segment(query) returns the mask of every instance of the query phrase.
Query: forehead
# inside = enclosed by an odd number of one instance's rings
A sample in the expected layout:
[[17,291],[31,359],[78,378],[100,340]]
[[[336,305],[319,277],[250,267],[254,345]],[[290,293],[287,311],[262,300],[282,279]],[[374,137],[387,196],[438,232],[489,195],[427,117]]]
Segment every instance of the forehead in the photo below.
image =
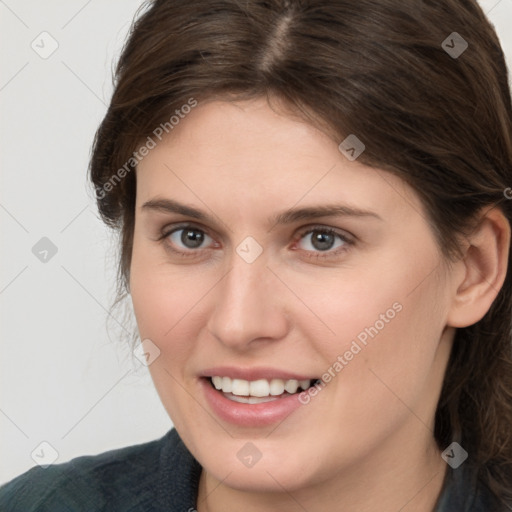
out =
[[304,206],[326,203],[341,203],[358,208],[372,208],[382,213],[394,211],[403,214],[409,209],[421,209],[420,201],[412,189],[401,179],[390,173],[363,165],[356,161],[350,161],[338,150],[339,143],[321,131],[297,117],[274,111],[264,99],[236,102],[214,101],[198,105],[174,125],[139,164],[137,168],[137,206],[155,197],[167,196],[184,199],[192,205],[214,203],[227,211],[231,205],[232,215],[240,215],[246,211],[280,209],[299,203]]

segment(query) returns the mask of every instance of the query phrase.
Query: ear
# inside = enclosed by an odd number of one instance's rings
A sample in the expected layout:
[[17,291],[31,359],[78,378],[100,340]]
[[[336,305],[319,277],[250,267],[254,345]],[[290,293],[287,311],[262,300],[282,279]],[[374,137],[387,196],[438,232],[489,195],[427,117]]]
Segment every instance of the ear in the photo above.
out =
[[510,225],[500,208],[494,207],[482,212],[480,220],[476,228],[466,241],[464,256],[456,265],[462,265],[461,272],[454,273],[459,277],[455,283],[455,292],[447,320],[447,325],[453,327],[465,327],[475,324],[486,314],[501,289],[506,276],[511,232]]

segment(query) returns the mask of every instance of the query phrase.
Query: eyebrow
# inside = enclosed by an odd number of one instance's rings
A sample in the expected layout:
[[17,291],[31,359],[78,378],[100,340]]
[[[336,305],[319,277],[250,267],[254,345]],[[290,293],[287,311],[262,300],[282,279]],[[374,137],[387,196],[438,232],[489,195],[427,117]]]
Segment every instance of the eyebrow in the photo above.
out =
[[343,216],[360,217],[373,217],[377,219],[384,220],[375,212],[356,208],[345,205],[337,205],[323,205],[319,206],[290,209],[278,214],[272,219],[274,224],[287,224],[304,220],[309,220],[322,217],[339,217]]
[[[273,226],[281,224],[290,224],[295,222],[324,217],[343,217],[347,216],[364,218],[365,217],[372,217],[381,220],[383,220],[377,213],[369,210],[364,210],[344,205],[331,204],[333,205],[321,205],[312,207],[294,208],[281,212],[269,219],[269,223]],[[180,214],[186,216],[203,221],[213,221],[213,217],[203,211],[180,203],[174,200],[157,198],[145,202],[141,207],[142,210],[149,210]]]

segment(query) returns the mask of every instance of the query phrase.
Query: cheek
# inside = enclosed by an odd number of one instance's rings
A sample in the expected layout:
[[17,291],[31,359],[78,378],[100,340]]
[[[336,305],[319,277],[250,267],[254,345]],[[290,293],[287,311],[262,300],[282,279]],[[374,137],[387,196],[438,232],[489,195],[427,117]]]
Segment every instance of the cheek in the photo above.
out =
[[[305,298],[331,332],[330,340],[341,340],[333,345],[335,349],[349,349],[352,341],[357,340],[363,346],[369,347],[372,340],[381,340],[378,348],[384,350],[401,349],[399,354],[414,351],[416,345],[422,350],[435,350],[446,308],[445,299],[442,295],[442,284],[438,277],[439,255],[425,234],[422,244],[418,244],[416,251],[410,250],[406,252],[388,248],[359,261],[357,267],[340,269],[323,280],[319,279],[311,289],[311,282],[298,283],[297,289],[302,291]],[[418,339],[428,339],[430,343],[415,344]],[[395,246],[405,247],[406,241]]]
[[209,283],[207,279],[199,279],[180,267],[172,269],[162,258],[151,254],[151,248],[135,243],[133,253],[130,274],[130,292],[139,333],[141,340],[149,339],[160,349],[160,355],[149,367],[156,387],[166,408],[171,412],[178,395],[179,382],[183,382],[189,372],[189,365],[195,350],[198,337],[198,321],[191,321],[201,310],[201,300],[207,292]]
[[196,350],[196,341],[198,337],[198,322],[192,321],[200,310],[201,298],[206,292],[197,281],[177,272],[171,273],[165,265],[155,263],[148,258],[140,257],[135,250],[132,264],[130,288],[134,311],[141,340],[150,339],[160,350],[159,356],[148,367],[157,392],[161,401],[173,423],[181,432],[185,432],[190,428],[189,423],[198,414],[194,409],[194,401],[190,401],[190,394],[184,391],[184,386],[188,387],[191,372],[189,366]]
[[[381,265],[368,266],[365,273],[345,270],[338,279],[325,280],[323,287],[309,288],[310,293],[306,295],[306,282],[296,288],[313,311],[318,312],[318,320],[309,316],[300,324],[301,330],[315,345],[315,351],[322,354],[324,378],[332,384],[337,396],[336,402],[346,404],[352,418],[361,417],[362,423],[373,418],[393,415],[388,409],[404,410],[403,403],[417,403],[424,393],[429,393],[429,401],[435,394],[443,361],[439,361],[437,352],[444,325],[447,303],[435,272],[429,273],[436,268],[438,257],[436,253],[426,251],[421,254],[410,256],[398,265],[398,254],[389,259],[393,264],[387,265],[385,260],[381,259]],[[319,335],[320,330],[313,331],[312,325],[323,326],[323,336]],[[425,404],[425,418],[430,406],[430,402]]]
[[178,325],[182,328],[186,323],[187,315],[202,298],[208,290],[209,280],[207,276],[198,275],[197,271],[192,271],[186,266],[171,266],[166,261],[161,248],[157,249],[136,239],[134,243],[130,273],[130,292],[141,337],[154,338],[161,341],[170,338]]

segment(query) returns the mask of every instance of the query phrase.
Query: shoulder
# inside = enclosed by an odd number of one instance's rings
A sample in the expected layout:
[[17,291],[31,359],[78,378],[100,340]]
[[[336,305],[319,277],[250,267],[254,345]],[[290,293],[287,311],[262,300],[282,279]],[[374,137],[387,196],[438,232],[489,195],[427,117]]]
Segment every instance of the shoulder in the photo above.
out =
[[[177,472],[198,473],[198,465],[183,444],[174,428],[160,439],[146,443],[106,452],[98,455],[78,457],[66,463],[53,465],[46,468],[35,467],[0,488],[0,510],[7,512],[24,512],[106,510],[162,510],[168,505],[171,498],[162,482],[163,478],[172,480]],[[185,482],[190,487],[194,483],[189,477]]]

